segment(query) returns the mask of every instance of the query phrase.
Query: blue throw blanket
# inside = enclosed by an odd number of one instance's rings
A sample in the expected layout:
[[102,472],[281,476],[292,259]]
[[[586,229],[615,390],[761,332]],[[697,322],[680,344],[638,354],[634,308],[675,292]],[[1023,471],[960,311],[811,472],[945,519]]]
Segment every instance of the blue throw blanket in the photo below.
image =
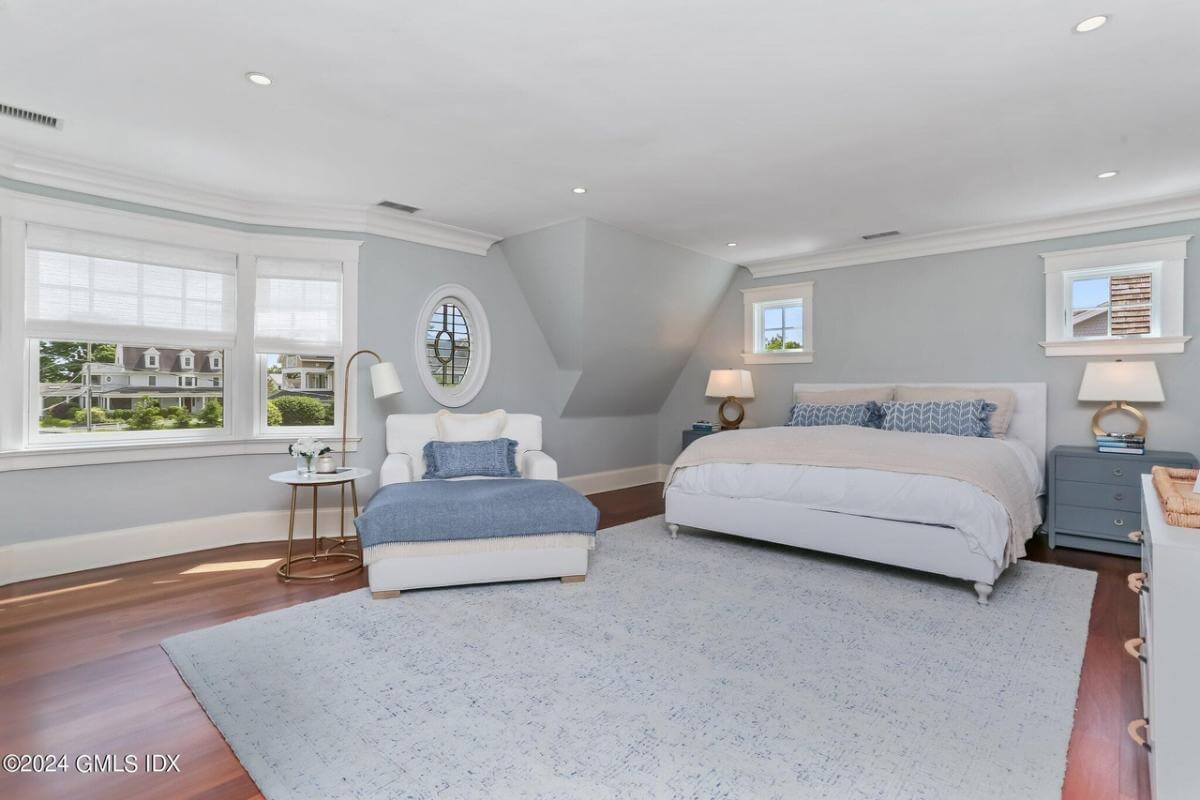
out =
[[441,541],[559,533],[595,534],[598,523],[598,510],[581,494],[557,481],[522,479],[452,481],[427,480],[383,486],[371,499],[355,523],[363,548],[385,543]]

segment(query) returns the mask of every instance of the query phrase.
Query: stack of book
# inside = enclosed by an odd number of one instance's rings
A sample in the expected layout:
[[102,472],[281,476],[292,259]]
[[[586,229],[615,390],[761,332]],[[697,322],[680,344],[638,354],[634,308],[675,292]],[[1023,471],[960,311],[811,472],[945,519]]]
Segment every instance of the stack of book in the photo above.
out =
[[701,420],[692,423],[692,430],[704,432],[716,432],[721,430],[721,427],[718,423]]
[[1145,451],[1145,437],[1134,434],[1107,433],[1096,437],[1098,451],[1102,453],[1113,453],[1137,455],[1143,455]]

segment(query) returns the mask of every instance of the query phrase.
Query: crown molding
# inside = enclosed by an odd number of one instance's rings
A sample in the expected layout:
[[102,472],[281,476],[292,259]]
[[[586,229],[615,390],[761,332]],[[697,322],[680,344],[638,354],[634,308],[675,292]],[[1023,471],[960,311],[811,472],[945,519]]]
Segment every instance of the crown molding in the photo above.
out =
[[895,241],[757,261],[743,264],[755,278],[762,278],[988,248],[1159,224],[1200,218],[1200,194],[1187,194],[1124,206],[1028,221],[966,228],[910,237]]
[[295,204],[235,196],[197,187],[181,185],[134,173],[73,162],[55,157],[13,149],[0,142],[0,176],[14,180],[126,202],[244,224],[372,234],[477,255],[485,255],[500,236],[392,212],[374,206]]

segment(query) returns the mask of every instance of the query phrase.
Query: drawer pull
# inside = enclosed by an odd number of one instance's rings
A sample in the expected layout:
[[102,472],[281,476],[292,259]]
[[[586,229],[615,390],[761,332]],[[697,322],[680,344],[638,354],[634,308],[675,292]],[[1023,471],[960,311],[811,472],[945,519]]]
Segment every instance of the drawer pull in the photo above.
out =
[[1114,468],[1112,471],[1112,475],[1115,477],[1123,477],[1124,473],[1123,469],[1119,468]]
[[1142,544],[1144,540],[1144,536],[1143,532],[1139,530],[1140,531],[1133,531],[1128,534],[1129,540],[1137,544]]
[[1114,526],[1119,527],[1124,527],[1126,521],[1122,518],[1115,518],[1113,521]]
[[1126,653],[1144,663],[1148,661],[1143,653],[1141,649],[1146,641],[1142,638],[1135,638],[1126,641],[1124,644],[1124,649]]
[[1120,492],[1113,494],[1113,497],[1114,501],[1122,501],[1124,498],[1124,494]]
[[1127,584],[1130,591],[1139,594],[1150,589],[1146,584],[1146,573],[1142,572],[1130,574],[1127,578]]
[[1148,719],[1138,719],[1131,722],[1127,727],[1127,732],[1130,737],[1135,743],[1149,751],[1151,747],[1147,740],[1143,736],[1138,733],[1138,729],[1148,729]]

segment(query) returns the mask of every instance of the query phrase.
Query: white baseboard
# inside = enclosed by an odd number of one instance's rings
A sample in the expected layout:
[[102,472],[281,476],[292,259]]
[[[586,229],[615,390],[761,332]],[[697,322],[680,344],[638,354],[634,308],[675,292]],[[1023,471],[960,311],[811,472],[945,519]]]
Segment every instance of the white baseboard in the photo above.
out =
[[[49,576],[238,544],[286,539],[289,512],[285,510],[267,510],[179,520],[114,530],[23,542],[0,546],[0,586]],[[585,495],[663,481],[668,467],[664,463],[640,466],[562,478],[563,482]],[[338,507],[320,508],[318,524],[321,535],[337,534],[338,526]],[[311,510],[297,508],[297,539],[302,540],[311,533]]]
[[639,466],[561,478],[562,482],[584,494],[593,494],[663,481],[669,466],[665,464],[649,464]]
[[[0,585],[101,567],[238,544],[286,539],[289,512],[285,510],[267,510],[179,520],[115,530],[16,543],[0,547]],[[321,508],[318,513],[319,533],[327,536],[338,532],[338,507]],[[297,541],[311,535],[311,509],[297,509]],[[348,533],[354,533],[347,512]]]

